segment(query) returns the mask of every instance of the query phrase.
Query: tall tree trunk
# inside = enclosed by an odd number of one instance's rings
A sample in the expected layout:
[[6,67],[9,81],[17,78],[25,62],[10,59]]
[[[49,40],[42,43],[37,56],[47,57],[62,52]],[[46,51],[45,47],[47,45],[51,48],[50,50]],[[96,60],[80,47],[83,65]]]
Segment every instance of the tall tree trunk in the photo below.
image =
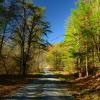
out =
[[89,74],[88,71],[88,51],[87,48],[88,50],[87,44],[86,42],[86,74],[87,78]]
[[78,62],[79,74],[79,78],[82,77],[81,66],[81,65],[80,61],[81,63],[80,58],[78,58]]
[[[92,54],[93,68],[95,69],[96,65],[95,64],[95,49],[93,45]],[[93,74],[95,74],[95,70],[93,70]]]
[[87,78],[89,74],[88,71],[88,57],[86,55],[86,74]]
[[7,23],[4,28],[3,35],[1,39],[0,50],[0,56],[2,54],[2,50],[4,41],[5,35],[6,31],[5,33],[6,29]]
[[2,61],[4,66],[3,66],[5,69],[6,74],[8,74],[8,70],[7,70],[5,61],[2,54],[2,51],[4,43],[5,36],[7,24],[6,24],[4,28],[3,35],[1,39],[0,50],[0,58]]
[[22,41],[21,54],[21,58],[22,56],[21,63],[22,73],[25,77],[26,71],[26,60],[24,59],[26,59],[25,46],[25,35],[26,21],[26,15],[25,4],[25,0],[23,0],[23,21],[22,34]]

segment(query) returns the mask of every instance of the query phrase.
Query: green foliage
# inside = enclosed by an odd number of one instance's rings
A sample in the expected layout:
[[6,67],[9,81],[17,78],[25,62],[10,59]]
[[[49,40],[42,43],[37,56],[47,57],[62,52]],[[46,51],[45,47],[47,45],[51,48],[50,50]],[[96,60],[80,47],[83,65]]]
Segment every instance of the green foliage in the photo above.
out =
[[71,68],[74,68],[70,66],[72,66],[72,58],[69,58],[70,54],[67,52],[68,48],[66,47],[65,43],[62,42],[62,43],[55,44],[51,47],[47,53],[46,57],[47,59],[48,64],[52,66],[53,67],[55,68],[53,69],[60,70],[68,70],[66,71],[71,72],[74,70]]
[[94,1],[90,0],[86,1],[82,0],[79,1],[81,2],[77,3],[77,7],[74,11],[73,9],[71,16],[69,18],[69,22],[68,22],[66,31],[65,36],[65,43],[68,49],[69,58],[72,58],[72,62],[74,62],[74,66],[79,67],[78,70],[82,72],[84,72],[85,69],[87,73],[88,71],[89,73],[89,68],[90,70],[92,66],[98,67],[99,65],[96,64],[97,62],[100,63],[100,50],[96,49],[99,48],[100,48],[100,45],[97,44],[100,43],[100,16],[99,18],[100,12],[100,4],[99,0]]

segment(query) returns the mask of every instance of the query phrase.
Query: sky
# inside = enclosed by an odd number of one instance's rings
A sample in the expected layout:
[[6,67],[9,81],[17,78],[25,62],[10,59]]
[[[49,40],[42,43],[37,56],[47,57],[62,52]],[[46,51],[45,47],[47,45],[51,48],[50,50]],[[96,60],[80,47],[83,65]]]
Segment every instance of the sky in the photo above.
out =
[[67,21],[69,16],[70,16],[72,10],[75,9],[75,0],[33,0],[33,1],[35,4],[46,8],[45,15],[44,15],[46,20],[50,23],[52,33],[49,33],[48,36],[47,40],[52,44],[54,43],[61,42],[64,40],[64,35],[66,28]]

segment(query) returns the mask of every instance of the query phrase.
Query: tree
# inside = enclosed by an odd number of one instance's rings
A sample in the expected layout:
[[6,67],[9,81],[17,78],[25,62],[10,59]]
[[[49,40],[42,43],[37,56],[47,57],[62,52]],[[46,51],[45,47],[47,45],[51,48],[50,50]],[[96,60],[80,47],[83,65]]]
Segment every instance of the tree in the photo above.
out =
[[[32,54],[30,54],[32,47],[33,44],[34,46],[34,43],[41,44],[39,45],[45,45],[44,42],[45,44],[45,40],[43,38],[44,35],[47,35],[47,33],[49,30],[49,26],[48,22],[44,21],[42,16],[43,12],[43,8],[39,7],[29,3],[26,3],[25,1],[20,3],[24,6],[23,11],[23,15],[21,19],[21,21],[17,19],[17,22],[18,26],[17,26],[14,34],[13,35],[12,39],[17,42],[21,51],[20,53],[21,57],[20,56],[21,60],[20,65],[20,70],[23,75],[25,75],[27,72],[28,67],[27,63],[28,63],[30,59],[30,55]],[[16,37],[17,35],[17,39]]]
[[[66,35],[65,38],[65,42],[71,49],[69,50],[73,57],[73,63],[74,61],[76,62],[79,74],[79,76],[82,76],[82,73],[86,72],[86,76],[88,76],[90,72],[91,74],[91,68],[93,71],[93,69],[97,62],[99,63],[100,63],[99,58],[99,49],[96,48],[99,48],[98,41],[99,41],[98,37],[99,37],[97,32],[99,32],[99,28],[94,26],[99,26],[99,25],[98,21],[99,23],[98,17],[99,19],[98,15],[100,10],[99,11],[99,6],[98,6],[100,3],[98,0],[96,1],[88,0],[88,3],[84,2],[84,0],[80,0],[80,1],[77,6],[77,9],[73,11],[69,19],[69,22],[67,28],[67,32],[64,34]],[[70,39],[70,43],[69,41]],[[94,45],[91,45],[92,44]],[[97,61],[96,60],[97,58]]]
[[[1,0],[3,1],[0,1],[0,32],[2,32],[2,34],[0,36],[1,41],[0,44],[0,53],[5,54],[5,55],[2,55],[2,60],[4,57],[4,63],[9,59],[12,57],[15,64],[16,62],[16,66],[20,66],[20,71],[19,69],[20,74],[24,75],[28,72],[30,65],[29,61],[30,62],[34,57],[32,55],[33,50],[35,50],[35,48],[41,49],[42,50],[46,50],[47,46],[48,46],[48,42],[46,41],[44,37],[48,35],[46,34],[51,31],[49,29],[50,27],[48,22],[44,20],[44,8],[34,5],[31,1],[23,0],[10,0],[5,2],[5,0]],[[6,56],[7,56],[7,52],[6,54],[5,52],[6,51],[1,49],[10,49],[7,51],[11,50],[12,54],[9,54],[9,55],[6,60],[5,57]],[[7,41],[4,40],[8,39],[7,40]],[[7,70],[9,69],[8,67]],[[5,45],[4,43],[5,41]],[[3,52],[1,52],[2,50]],[[15,67],[14,65],[13,67]],[[6,67],[5,68],[6,70]]]

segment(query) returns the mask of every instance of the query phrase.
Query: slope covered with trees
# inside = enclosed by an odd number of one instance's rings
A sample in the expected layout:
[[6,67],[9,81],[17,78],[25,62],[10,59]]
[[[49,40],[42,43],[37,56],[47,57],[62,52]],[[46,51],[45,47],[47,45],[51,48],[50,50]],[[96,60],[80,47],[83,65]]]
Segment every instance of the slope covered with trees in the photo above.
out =
[[80,0],[80,3],[77,4],[77,9],[73,11],[70,17],[69,18],[69,22],[67,26],[67,30],[65,34],[65,43],[68,44],[69,44],[70,48],[69,50],[71,54],[73,57],[73,61],[75,62],[75,66],[78,72],[79,72],[79,76],[81,77],[83,72],[87,77],[90,74],[95,74],[96,71],[100,69],[100,1],[98,0],[88,0],[87,2],[83,0]]

